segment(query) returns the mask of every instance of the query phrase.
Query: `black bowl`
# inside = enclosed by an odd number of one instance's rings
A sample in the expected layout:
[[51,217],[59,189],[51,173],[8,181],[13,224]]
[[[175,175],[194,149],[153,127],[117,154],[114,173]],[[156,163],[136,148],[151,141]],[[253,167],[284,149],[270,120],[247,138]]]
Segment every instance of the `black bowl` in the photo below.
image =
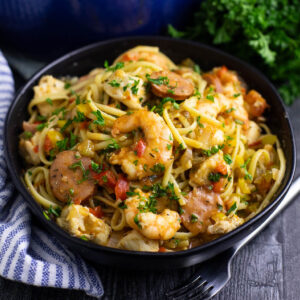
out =
[[[230,247],[247,235],[259,224],[266,214],[272,210],[283,198],[291,182],[295,168],[295,147],[292,129],[288,116],[278,92],[263,74],[248,64],[226,53],[199,43],[160,37],[127,37],[93,44],[70,53],[56,60],[36,73],[19,92],[9,110],[5,125],[5,153],[8,167],[15,185],[26,201],[33,213],[50,233],[54,235],[63,243],[71,249],[81,254],[86,258],[94,262],[108,265],[144,269],[166,269],[190,266],[208,259]],[[27,106],[33,95],[33,87],[42,75],[49,74],[58,77],[66,75],[82,75],[87,73],[92,69],[103,65],[105,59],[111,63],[121,52],[138,45],[150,45],[157,46],[177,64],[188,57],[194,60],[204,70],[208,70],[216,66],[225,65],[230,69],[236,70],[249,86],[260,92],[267,100],[270,105],[270,109],[267,114],[267,122],[272,131],[277,134],[282,145],[287,161],[285,176],[280,187],[274,196],[271,203],[258,215],[233,231],[215,240],[201,246],[183,251],[171,253],[151,253],[121,250],[101,246],[72,237],[53,222],[44,218],[41,208],[29,193],[22,179],[23,169],[22,159],[18,153],[18,136],[21,132],[22,121],[28,119]]]

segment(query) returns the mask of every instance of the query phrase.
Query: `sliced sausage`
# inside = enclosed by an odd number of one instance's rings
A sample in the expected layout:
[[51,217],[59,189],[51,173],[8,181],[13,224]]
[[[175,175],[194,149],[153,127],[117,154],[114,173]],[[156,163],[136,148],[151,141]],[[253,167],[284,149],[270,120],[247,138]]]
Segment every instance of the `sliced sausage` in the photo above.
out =
[[219,194],[215,193],[211,191],[208,191],[203,188],[198,188],[190,192],[186,198],[186,204],[183,208],[184,212],[181,216],[182,221],[184,226],[191,232],[195,234],[202,233],[206,232],[208,226],[212,224],[211,217],[220,210],[223,204],[222,200]]
[[171,97],[176,100],[183,100],[191,96],[194,92],[194,87],[193,83],[177,74],[175,72],[165,71],[158,71],[160,72],[155,72],[151,74],[150,79],[152,91],[156,96],[161,97]]
[[[50,182],[51,188],[55,197],[63,202],[67,202],[68,200],[72,200],[76,204],[80,204],[84,200],[90,197],[94,194],[95,190],[95,184],[89,175],[89,168],[91,164],[91,159],[87,157],[75,158],[76,152],[68,150],[59,153],[56,157],[51,166],[50,171]],[[79,166],[74,165],[77,162]]]

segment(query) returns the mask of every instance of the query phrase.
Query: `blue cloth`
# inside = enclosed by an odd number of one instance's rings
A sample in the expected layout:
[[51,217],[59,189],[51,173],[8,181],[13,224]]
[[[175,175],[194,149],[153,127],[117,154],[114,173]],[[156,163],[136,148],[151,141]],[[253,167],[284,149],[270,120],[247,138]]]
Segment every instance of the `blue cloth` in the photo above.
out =
[[0,276],[9,279],[37,286],[82,290],[92,297],[100,298],[103,294],[103,287],[96,271],[91,267],[78,255],[69,251],[56,239],[43,230],[31,224],[31,213],[27,205],[22,196],[15,193],[15,189],[9,177],[4,157],[3,148],[4,122],[7,111],[14,95],[14,84],[11,72],[5,59],[0,50]]

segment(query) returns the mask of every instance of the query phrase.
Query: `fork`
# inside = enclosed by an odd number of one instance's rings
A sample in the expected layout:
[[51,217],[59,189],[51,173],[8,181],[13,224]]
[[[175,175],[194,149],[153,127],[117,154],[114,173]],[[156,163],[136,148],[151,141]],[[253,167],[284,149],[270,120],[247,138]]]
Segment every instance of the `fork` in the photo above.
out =
[[227,283],[230,279],[231,275],[231,264],[232,260],[241,248],[256,236],[260,232],[300,193],[300,175],[291,185],[287,193],[283,199],[278,205],[264,220],[260,225],[247,236],[230,248],[210,259],[202,263],[198,266],[196,274],[192,276],[188,282],[182,286],[176,289],[170,291],[165,294],[167,299],[180,300],[206,300],[211,298],[219,292]]

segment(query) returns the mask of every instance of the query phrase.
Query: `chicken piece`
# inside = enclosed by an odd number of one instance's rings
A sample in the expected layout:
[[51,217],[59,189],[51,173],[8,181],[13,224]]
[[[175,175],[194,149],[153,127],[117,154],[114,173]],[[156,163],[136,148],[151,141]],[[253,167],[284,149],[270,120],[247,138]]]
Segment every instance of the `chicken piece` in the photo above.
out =
[[240,218],[236,215],[231,216],[233,217],[226,217],[225,219],[221,219],[219,220],[214,224],[208,226],[207,232],[210,234],[224,234],[229,232],[233,230],[239,226],[243,224],[244,220]]
[[127,106],[132,109],[141,109],[141,102],[145,96],[145,91],[144,82],[141,78],[129,75],[122,70],[117,70],[110,76],[103,86],[105,92],[113,98],[121,102]]
[[258,124],[252,121],[249,121],[249,127],[245,134],[247,138],[248,145],[250,145],[257,141],[259,138],[261,133],[261,129]]
[[41,162],[39,154],[38,155],[39,147],[40,132],[36,132],[31,139],[27,140],[23,138],[20,139],[19,146],[19,150],[21,155],[25,160],[28,164],[37,165]]
[[[38,85],[33,88],[34,90],[34,98],[32,99],[41,99],[43,100],[48,98],[53,99],[63,99],[67,98],[67,95],[68,91],[64,88],[65,84],[64,82],[49,75],[46,75],[41,78]],[[57,109],[60,103],[60,101],[52,101],[52,103],[51,104],[47,102],[43,102],[37,105],[40,115],[48,117],[49,116]]]
[[79,205],[72,204],[72,205],[64,207],[62,211],[61,216],[56,220],[58,225],[71,234],[78,237],[82,237],[83,236],[89,240],[101,245],[106,245],[108,241],[109,236],[111,232],[111,227],[103,220],[94,216],[92,213],[90,213],[88,208],[83,206]]
[[215,172],[219,172],[220,167],[224,168],[224,172],[223,170],[222,173],[223,175],[228,174],[230,173],[230,169],[229,165],[225,163],[223,156],[223,152],[219,150],[219,152],[211,156],[202,162],[198,167],[191,170],[190,177],[190,184],[195,186],[202,186],[209,185],[212,183],[209,179],[209,174]]
[[136,231],[132,230],[124,237],[120,240],[117,247],[123,249],[134,251],[158,252],[159,248],[159,242],[156,240],[152,240],[145,237]]

